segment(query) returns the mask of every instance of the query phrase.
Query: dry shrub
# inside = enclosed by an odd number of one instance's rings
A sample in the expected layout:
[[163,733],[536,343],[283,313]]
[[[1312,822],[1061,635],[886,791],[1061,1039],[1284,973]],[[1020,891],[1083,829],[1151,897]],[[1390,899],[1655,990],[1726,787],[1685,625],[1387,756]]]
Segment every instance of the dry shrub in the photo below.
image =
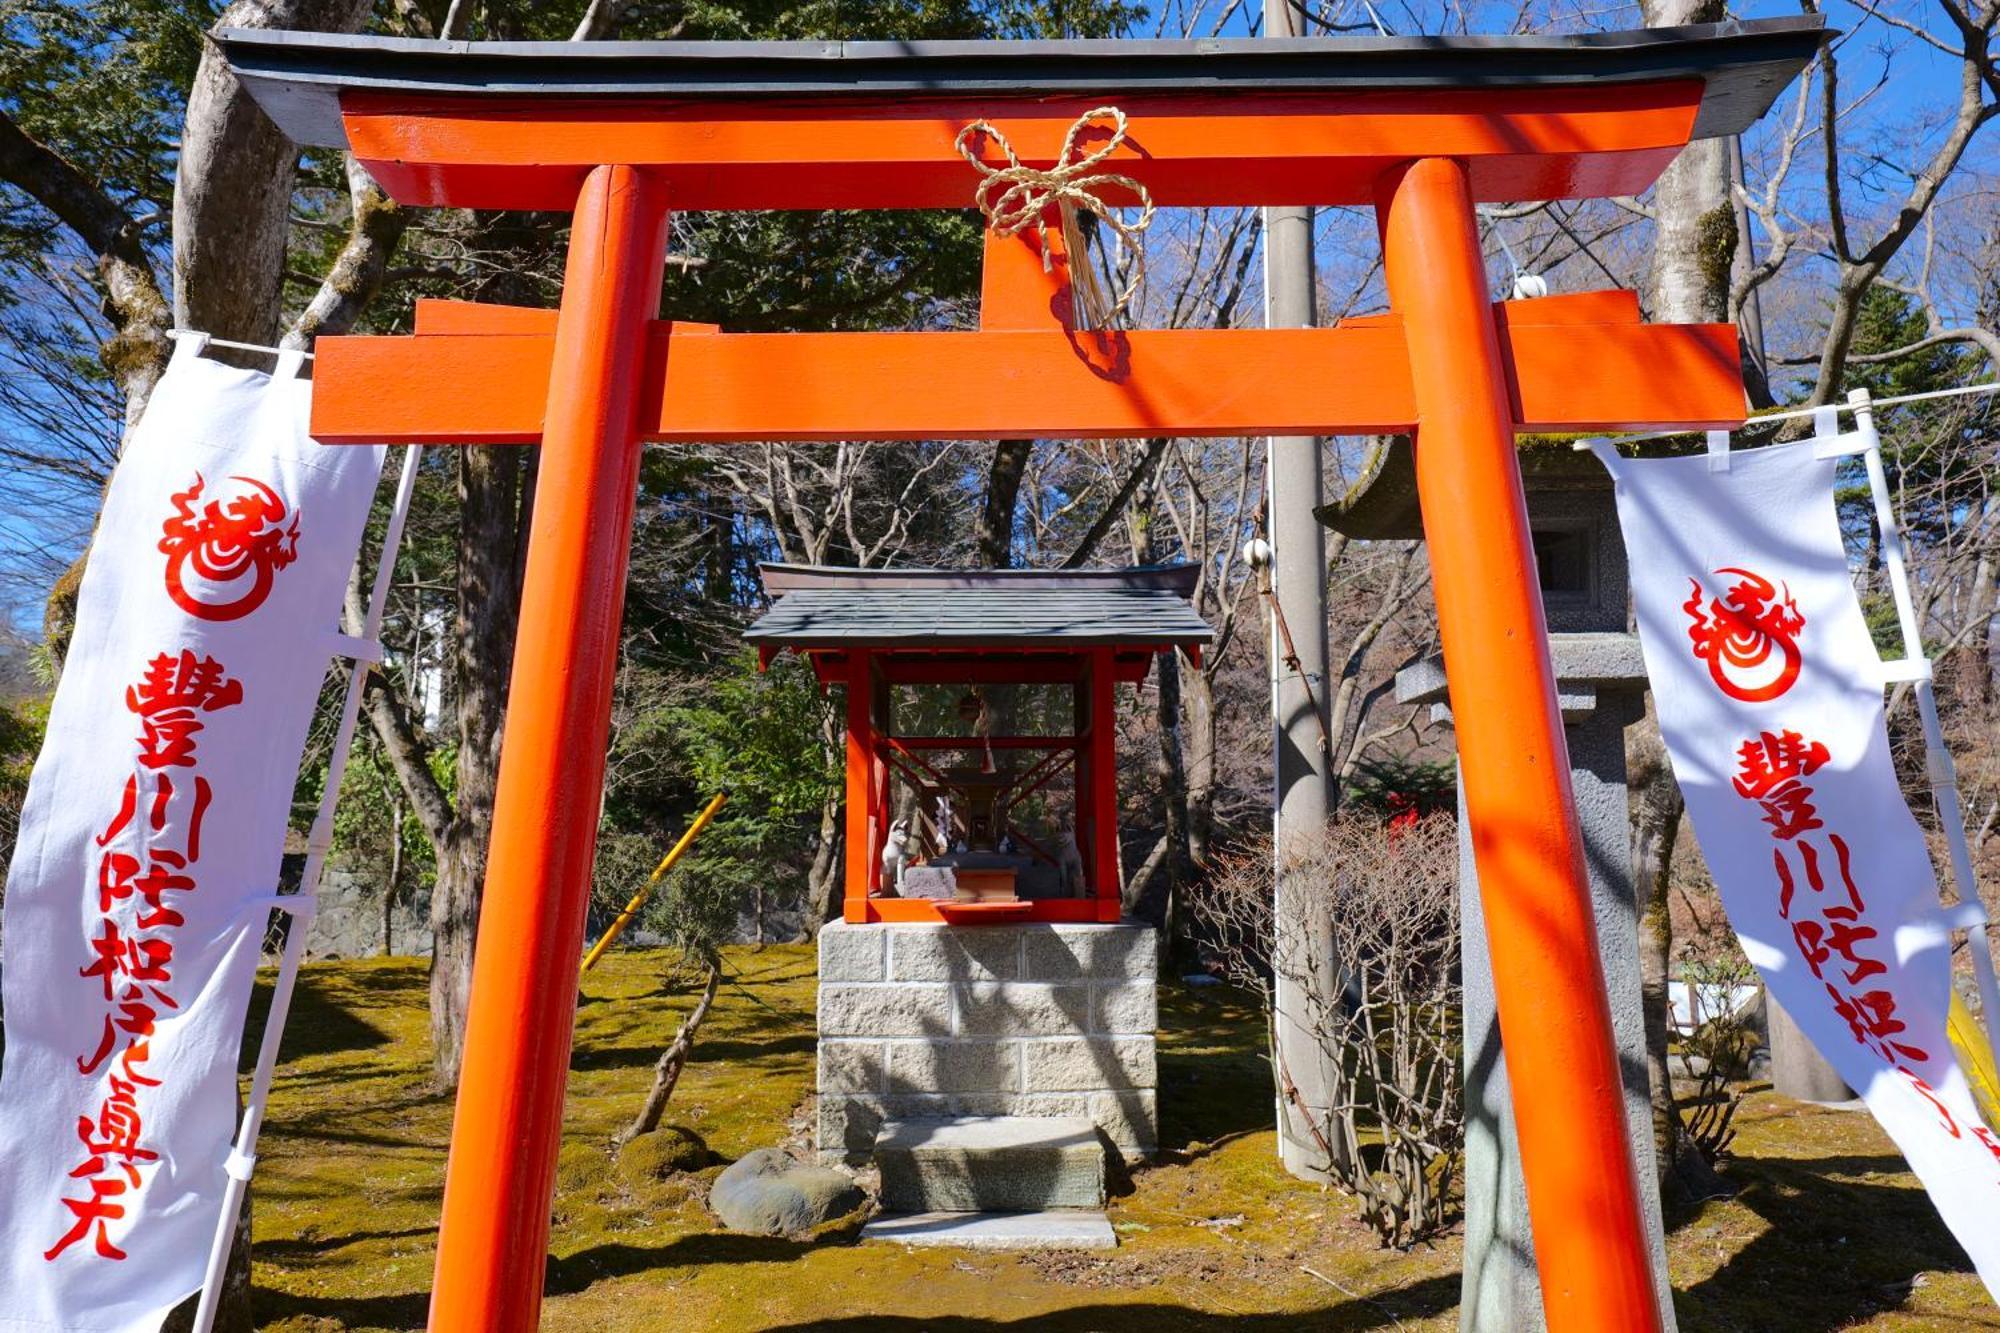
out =
[[[1756,982],[1756,973],[1740,953],[1734,952],[1703,963],[1689,963],[1683,970],[1693,1007],[1694,1029],[1678,1038],[1675,1053],[1683,1074],[1697,1084],[1692,1094],[1677,1095],[1676,1108],[1683,1140],[1701,1153],[1703,1160],[1713,1166],[1727,1157],[1735,1136],[1733,1120],[1748,1091],[1743,1083],[1750,1053],[1758,1041],[1748,1009],[1733,1009],[1728,997],[1735,987]],[[1722,998],[1708,1003],[1703,999],[1712,987]]]
[[[1335,1104],[1313,1121],[1337,1183],[1360,1199],[1363,1215],[1387,1246],[1406,1247],[1441,1231],[1463,1140],[1456,829],[1453,817],[1441,813],[1391,828],[1365,817],[1336,820],[1317,838],[1297,840],[1287,848],[1285,874],[1302,887],[1303,919],[1274,923],[1273,854],[1267,837],[1227,855],[1189,897],[1204,949],[1229,980],[1260,995],[1268,1022],[1278,968],[1299,997],[1300,1012],[1316,1035]],[[1273,1071],[1278,1095],[1299,1104],[1273,1048]]]

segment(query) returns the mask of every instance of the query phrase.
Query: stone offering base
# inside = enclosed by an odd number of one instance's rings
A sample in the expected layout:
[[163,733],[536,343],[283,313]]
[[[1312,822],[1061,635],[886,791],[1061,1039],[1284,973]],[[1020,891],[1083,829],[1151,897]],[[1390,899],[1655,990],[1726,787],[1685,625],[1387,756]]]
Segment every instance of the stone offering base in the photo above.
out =
[[1060,1211],[993,1213],[938,1212],[879,1216],[865,1224],[860,1235],[863,1241],[891,1242],[904,1245],[993,1250],[1115,1249],[1117,1237],[1105,1213],[1098,1211]]
[[823,1163],[867,1161],[884,1121],[980,1116],[1079,1117],[1090,1119],[1128,1162],[1157,1150],[1155,930],[1141,923],[975,926],[834,923],[819,934],[818,1154]]

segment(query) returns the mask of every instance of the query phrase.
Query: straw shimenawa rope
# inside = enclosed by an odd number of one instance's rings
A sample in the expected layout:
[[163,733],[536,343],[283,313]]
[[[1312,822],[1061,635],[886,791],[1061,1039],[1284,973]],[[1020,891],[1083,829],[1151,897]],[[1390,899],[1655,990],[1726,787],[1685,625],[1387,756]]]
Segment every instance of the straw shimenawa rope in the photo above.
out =
[[[997,236],[1016,236],[1032,225],[1038,229],[1045,273],[1053,266],[1045,211],[1053,204],[1059,209],[1062,234],[1070,260],[1070,275],[1081,325],[1094,329],[1109,329],[1136,297],[1145,278],[1145,258],[1138,238],[1154,219],[1155,207],[1147,188],[1129,175],[1095,171],[1127,138],[1127,116],[1115,106],[1102,106],[1085,113],[1069,128],[1054,166],[1044,169],[1023,165],[1005,136],[984,119],[965,126],[956,137],[955,150],[984,177],[975,192],[975,202]],[[1132,272],[1112,300],[1089,261],[1077,218],[1079,209],[1094,213],[1133,255]],[[1078,137],[1094,120],[1109,116],[1113,132],[1102,146],[1072,161]],[[1127,190],[1138,199],[1138,217],[1127,223],[1101,196],[1109,186]],[[984,163],[969,143],[981,133],[1005,155],[1008,166],[996,168]]]

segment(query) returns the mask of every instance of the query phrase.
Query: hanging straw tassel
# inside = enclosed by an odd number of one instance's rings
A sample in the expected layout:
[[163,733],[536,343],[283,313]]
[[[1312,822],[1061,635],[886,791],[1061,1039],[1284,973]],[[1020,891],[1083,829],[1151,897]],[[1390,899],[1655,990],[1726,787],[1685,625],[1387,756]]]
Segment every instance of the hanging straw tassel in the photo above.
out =
[[[1023,165],[1005,136],[984,119],[965,126],[954,141],[957,152],[983,176],[973,198],[997,236],[1012,237],[1033,226],[1038,230],[1045,273],[1052,268],[1046,213],[1051,204],[1057,206],[1078,310],[1086,327],[1106,330],[1127,310],[1143,285],[1146,268],[1140,238],[1157,211],[1147,188],[1124,174],[1095,171],[1127,138],[1127,116],[1115,106],[1103,106],[1085,113],[1069,128],[1053,168],[1043,169]],[[1105,289],[1088,259],[1078,219],[1079,209],[1096,215],[1133,255],[1132,273],[1113,298]],[[1112,119],[1112,135],[1101,147],[1073,160],[1080,133],[1103,116]],[[1129,191],[1137,199],[1139,217],[1128,223],[1100,195],[1111,186]],[[982,134],[1005,155],[1008,165],[997,169],[980,160],[970,141]]]

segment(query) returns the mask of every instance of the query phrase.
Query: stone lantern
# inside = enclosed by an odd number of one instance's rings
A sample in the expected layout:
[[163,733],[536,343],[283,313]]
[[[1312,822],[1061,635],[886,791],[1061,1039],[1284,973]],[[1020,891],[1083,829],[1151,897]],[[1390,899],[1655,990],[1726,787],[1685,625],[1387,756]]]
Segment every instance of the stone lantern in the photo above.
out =
[[[1665,1327],[1673,1328],[1651,1127],[1637,938],[1637,903],[1632,881],[1624,729],[1643,716],[1646,676],[1638,638],[1627,631],[1628,574],[1611,479],[1595,458],[1552,443],[1521,449],[1520,462],[1581,831],[1585,845],[1598,938],[1624,1080],[1627,1123],[1646,1209],[1655,1281]],[[1460,860],[1466,1085],[1465,1228],[1461,1328],[1468,1333],[1529,1333],[1545,1326],[1480,899],[1461,794]],[[1394,436],[1376,455],[1373,468],[1344,498],[1318,511],[1326,525],[1360,540],[1422,539],[1410,440]],[[1395,681],[1398,702],[1431,705],[1434,719],[1450,724],[1443,659],[1435,657],[1403,669]]]

